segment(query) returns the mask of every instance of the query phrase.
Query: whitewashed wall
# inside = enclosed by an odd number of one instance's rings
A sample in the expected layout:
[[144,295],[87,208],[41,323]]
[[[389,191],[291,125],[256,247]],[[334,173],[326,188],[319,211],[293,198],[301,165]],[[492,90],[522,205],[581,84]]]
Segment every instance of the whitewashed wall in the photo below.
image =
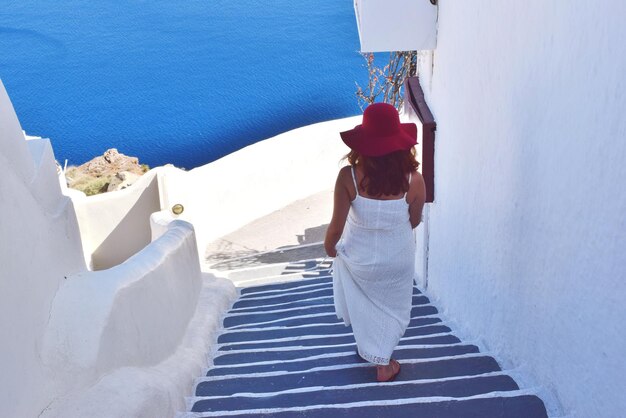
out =
[[[146,176],[136,188],[106,197],[97,205],[98,198],[83,203],[81,215],[92,214],[90,219],[84,218],[83,230],[87,251],[100,248],[107,239],[117,244],[123,252],[110,251],[109,263],[116,263],[112,256],[123,255],[117,262],[126,261],[107,270],[89,271],[83,251],[79,226],[71,198],[63,195],[50,142],[43,139],[26,140],[4,87],[0,81],[0,335],[0,417],[88,417],[133,416],[170,417],[184,406],[184,396],[191,390],[192,376],[197,376],[205,365],[208,345],[219,326],[220,314],[231,304],[236,292],[231,281],[201,274],[193,227],[184,221],[160,222],[160,238],[151,242],[149,211],[160,209],[154,176]],[[145,248],[137,248],[137,236],[145,241]],[[134,220],[138,225],[124,225],[126,220]],[[94,228],[99,219],[100,229]]]
[[37,417],[51,399],[53,390],[47,382],[39,351],[55,293],[68,276],[85,269],[77,224],[71,200],[62,195],[57,179],[55,162],[49,140],[25,141],[21,128],[2,82],[0,82],[0,332],[2,340],[0,347],[0,417]]
[[75,195],[73,199],[80,228],[84,252],[87,258],[87,262],[93,270],[100,270],[107,269],[120,264],[150,243],[151,239],[151,234],[149,218],[151,214],[160,210],[159,193],[155,170],[151,170],[140,178],[132,186],[122,190],[87,197]]
[[185,210],[179,218],[194,223],[201,258],[207,243],[239,228],[252,221],[317,192],[333,188],[338,171],[341,166],[341,159],[349,150],[340,139],[339,132],[352,128],[362,120],[359,116],[317,124],[294,130],[247,147],[214,162],[187,172],[171,167],[159,168],[159,185],[162,208],[167,209],[178,203],[183,205]]
[[61,393],[88,387],[101,377],[121,367],[149,367],[163,361],[176,350],[181,341],[195,309],[202,282],[193,228],[190,224],[182,221],[174,221],[169,224],[166,232],[155,241],[122,264],[103,271],[86,271],[72,275],[65,280],[57,293],[50,314],[49,326],[43,339],[42,356],[48,370],[48,376]]
[[427,98],[437,122],[435,161],[436,202],[430,209],[429,289],[451,316],[468,325],[468,331],[509,360],[511,365],[526,368],[538,383],[555,392],[566,414],[576,417],[620,417],[626,410],[626,361],[625,307],[626,283],[626,48],[626,2],[617,0],[602,2],[524,0],[472,0],[464,1],[440,1],[438,43],[433,59],[431,84],[426,86]]

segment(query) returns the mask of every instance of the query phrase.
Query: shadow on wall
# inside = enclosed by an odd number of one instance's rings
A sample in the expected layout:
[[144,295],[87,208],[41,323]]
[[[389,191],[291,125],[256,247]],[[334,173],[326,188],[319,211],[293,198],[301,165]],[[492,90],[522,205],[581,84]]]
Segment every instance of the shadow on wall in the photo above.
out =
[[310,228],[306,228],[303,235],[296,235],[299,245],[305,245],[314,243],[323,242],[325,237],[326,231],[328,227],[328,223],[320,226]]
[[[303,235],[296,235],[299,244],[283,246],[267,251],[259,252],[251,249],[234,251],[229,245],[225,245],[224,251],[218,252],[213,252],[207,257],[207,261],[215,263],[210,266],[213,269],[222,270],[228,270],[260,266],[269,264],[282,263],[326,257],[322,242],[328,225],[327,223],[316,227],[306,228]],[[291,272],[287,271],[283,274],[288,274]]]
[[128,210],[115,227],[94,251],[92,255],[93,270],[100,270],[107,269],[122,263],[151,243],[151,236],[150,215],[160,210],[159,192],[156,175],[140,196]]

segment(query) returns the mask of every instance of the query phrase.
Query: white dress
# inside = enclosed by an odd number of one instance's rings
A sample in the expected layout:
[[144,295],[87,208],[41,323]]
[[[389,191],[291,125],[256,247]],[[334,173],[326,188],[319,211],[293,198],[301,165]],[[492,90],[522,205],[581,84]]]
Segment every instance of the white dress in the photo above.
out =
[[391,200],[379,200],[367,198],[359,195],[353,166],[352,174],[357,194],[352,202],[342,237],[336,246],[337,252],[333,267],[333,285],[335,310],[339,319],[343,319],[346,326],[352,325],[359,355],[368,361],[376,364],[385,365],[389,363],[391,355],[408,326],[412,304],[412,292],[415,268],[415,240],[409,217],[408,205],[405,194],[403,198]]

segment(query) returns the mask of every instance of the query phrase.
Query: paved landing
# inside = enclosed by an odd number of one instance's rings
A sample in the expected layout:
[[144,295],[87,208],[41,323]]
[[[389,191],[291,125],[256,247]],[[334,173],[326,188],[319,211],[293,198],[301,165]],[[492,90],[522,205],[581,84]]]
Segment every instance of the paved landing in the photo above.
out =
[[250,223],[235,231],[208,244],[205,254],[206,267],[213,269],[223,271],[234,269],[324,257],[325,253],[322,244],[327,226],[332,214],[333,196],[333,190],[326,190],[294,202],[283,208]]

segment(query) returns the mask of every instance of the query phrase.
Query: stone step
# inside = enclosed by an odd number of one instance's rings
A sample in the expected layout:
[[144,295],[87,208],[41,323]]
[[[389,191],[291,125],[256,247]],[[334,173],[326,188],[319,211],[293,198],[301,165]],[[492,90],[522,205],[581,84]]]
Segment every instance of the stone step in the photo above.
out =
[[383,385],[374,383],[359,385],[316,388],[310,391],[293,392],[288,391],[266,396],[255,394],[237,396],[202,398],[196,398],[192,410],[197,412],[208,411],[233,411],[275,408],[284,408],[303,407],[313,405],[337,405],[356,402],[375,401],[390,399],[408,399],[420,397],[465,397],[497,391],[514,391],[520,389],[511,377],[500,374],[474,377],[464,377],[424,382],[395,382]]
[[[292,301],[271,304],[265,303],[261,303],[254,306],[236,308],[232,308],[227,315],[235,314],[257,312],[268,312],[302,306],[313,306],[319,304],[334,303],[332,296],[318,296],[320,297],[306,298],[296,298]],[[426,296],[421,295],[418,289],[414,287],[413,294],[413,298],[421,297],[421,300],[427,300]],[[328,285],[314,290],[323,290],[327,289],[332,290],[332,285]]]
[[[273,277],[298,273],[314,273],[320,270],[327,270],[330,266],[330,262],[323,263],[324,257],[299,259],[307,251],[306,247],[301,251],[294,247],[289,253],[278,251],[269,252],[236,259],[225,260],[210,266],[213,269],[223,271],[228,278],[234,281],[244,281],[257,278]],[[309,254],[315,256],[320,256],[323,254]],[[259,261],[265,259],[262,263]]]
[[[286,418],[290,417],[307,418],[327,418],[331,416],[335,418],[403,418],[412,417],[445,418],[548,418],[542,401],[537,396],[516,390],[513,392],[493,392],[489,396],[481,395],[468,398],[444,398],[440,397],[411,399],[372,401],[336,405],[301,407],[301,408],[249,410],[232,413],[239,418],[261,417],[268,418]],[[231,413],[217,412],[191,413],[183,418],[196,418],[231,415]]]
[[230,314],[225,317],[223,323],[224,328],[229,328],[237,326],[252,325],[258,323],[262,323],[291,318],[321,314],[334,314],[335,310],[334,305],[330,304],[323,305],[318,304],[310,306],[293,308],[285,310],[283,309],[276,311],[267,311],[248,313]]
[[[331,313],[326,313],[298,316],[282,319],[278,318],[273,320],[261,322],[248,323],[237,325],[225,326],[225,329],[232,330],[254,329],[263,328],[283,326],[286,327],[293,327],[305,325],[322,324],[330,324],[339,323],[343,324],[343,320],[338,319],[334,311]],[[438,313],[437,309],[431,305],[424,305],[420,306],[416,306],[411,309],[411,319],[425,316],[434,315]]]
[[233,306],[234,309],[248,307],[267,306],[277,304],[297,301],[320,297],[332,297],[333,293],[332,287],[315,290],[307,290],[299,292],[290,293],[285,295],[256,298],[239,299]]
[[[329,345],[307,347],[284,347],[239,351],[218,351],[219,354],[214,357],[214,365],[227,365],[252,363],[274,361],[282,361],[291,360],[326,354],[349,352],[356,352],[356,345],[354,341],[341,344]],[[429,344],[434,338],[441,337],[446,337],[445,333],[437,333],[430,330],[430,334],[426,334],[415,337],[405,338],[400,341],[399,345],[418,345],[422,346],[435,344]]]
[[[231,377],[213,377],[208,380],[199,382],[196,388],[196,396],[229,396],[239,393],[267,393],[295,389],[332,385],[339,386],[369,383],[376,381],[376,368],[367,363],[363,363],[322,370],[295,372],[266,376],[262,374]],[[438,379],[456,376],[472,376],[492,372],[501,371],[500,367],[492,357],[476,354],[469,354],[470,357],[460,357],[434,361],[403,362],[401,371],[395,381],[408,381],[430,379]]]
[[270,284],[248,287],[244,287],[239,290],[241,297],[244,297],[269,293],[273,293],[288,292],[293,289],[304,287],[328,285],[333,283],[332,273],[328,270],[318,270],[308,277],[302,277],[298,280],[291,280],[279,281],[280,278]]
[[[227,365],[213,367],[207,371],[206,376],[228,376],[248,374],[303,371],[332,366],[347,365],[365,363],[353,350],[346,353],[336,353],[331,356],[314,356],[310,358],[300,359],[296,361],[283,361],[263,363]],[[418,348],[414,346],[407,347],[399,346],[393,354],[394,358],[401,360],[412,359],[420,359],[435,358],[457,356],[479,352],[478,348],[473,345],[456,344],[423,346]]]
[[[316,304],[306,305],[312,301],[304,301],[292,302],[287,308],[285,305],[252,312],[231,312],[225,316],[223,324],[226,329],[234,326],[272,321],[305,315],[324,313],[334,313],[335,310],[332,298],[323,298],[323,300],[316,298]],[[412,300],[412,306],[428,305],[430,302],[426,296],[414,296]]]
[[322,270],[317,273],[317,276],[309,278],[304,278],[300,280],[285,282],[275,283],[264,285],[244,288],[240,289],[241,296],[244,297],[250,295],[272,292],[290,291],[289,290],[305,286],[332,284],[332,278],[328,270]]
[[247,279],[235,280],[231,279],[236,286],[241,289],[252,288],[265,285],[279,283],[297,282],[322,277],[328,277],[329,273],[328,269],[319,269],[321,270],[306,271],[298,273],[286,273],[275,276],[253,277]]
[[[347,327],[342,323],[337,322],[330,324],[320,324],[306,325],[295,327],[280,326],[241,330],[225,330],[217,339],[218,344],[235,343],[266,341],[284,338],[293,338],[301,336],[320,336],[342,334],[353,331],[351,327]],[[413,327],[440,323],[442,319],[435,317],[420,317],[411,319],[408,327]]]
[[325,282],[310,284],[304,284],[304,282],[301,286],[293,287],[288,289],[274,290],[270,290],[263,292],[246,293],[240,295],[240,300],[244,300],[252,298],[266,297],[275,296],[280,296],[291,293],[296,292],[318,290],[332,288],[332,281],[327,281],[329,282]]
[[[321,337],[301,337],[290,339],[284,339],[259,342],[237,343],[225,344],[218,347],[218,354],[223,351],[262,349],[285,347],[300,347],[343,344],[356,342],[352,333],[345,333],[343,334],[328,335]],[[425,325],[427,326],[411,327],[407,328],[403,338],[451,332],[449,327],[442,325]]]
[[321,314],[316,314],[299,317],[295,317],[284,319],[280,319],[267,322],[253,323],[238,325],[239,326],[224,327],[228,330],[237,330],[254,329],[278,327],[295,327],[304,325],[327,324],[336,324],[341,322],[334,313],[323,313]]
[[328,304],[333,304],[334,300],[333,297],[323,296],[320,297],[302,300],[271,305],[264,305],[244,308],[232,309],[226,314],[229,315],[243,313],[266,312],[296,308]]

